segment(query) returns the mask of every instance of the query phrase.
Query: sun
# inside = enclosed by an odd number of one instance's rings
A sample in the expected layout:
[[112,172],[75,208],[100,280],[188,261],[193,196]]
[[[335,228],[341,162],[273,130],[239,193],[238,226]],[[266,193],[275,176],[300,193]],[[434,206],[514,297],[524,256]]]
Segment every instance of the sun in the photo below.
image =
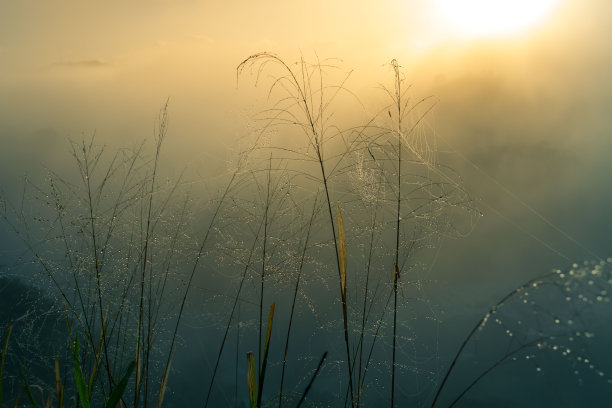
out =
[[468,37],[487,36],[509,35],[522,32],[540,23],[549,16],[555,7],[559,5],[560,0],[434,0],[438,12],[444,21],[445,27],[454,33]]

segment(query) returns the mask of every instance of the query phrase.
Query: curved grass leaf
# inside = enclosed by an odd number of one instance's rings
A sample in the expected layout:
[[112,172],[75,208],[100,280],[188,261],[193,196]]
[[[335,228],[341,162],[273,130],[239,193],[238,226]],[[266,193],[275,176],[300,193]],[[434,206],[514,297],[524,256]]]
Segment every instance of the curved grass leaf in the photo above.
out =
[[129,365],[126,370],[126,372],[121,380],[111,394],[108,401],[105,405],[105,408],[114,408],[119,402],[125,390],[130,377],[132,374],[136,366],[136,362],[134,359]]

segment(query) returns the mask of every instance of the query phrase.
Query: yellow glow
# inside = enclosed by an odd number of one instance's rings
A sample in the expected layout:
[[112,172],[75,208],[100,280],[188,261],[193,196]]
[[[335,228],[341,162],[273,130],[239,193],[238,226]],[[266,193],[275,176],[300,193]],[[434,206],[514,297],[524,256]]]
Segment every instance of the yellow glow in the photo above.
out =
[[454,33],[468,37],[490,35],[506,35],[520,32],[532,27],[541,22],[550,14],[554,6],[558,5],[559,0],[435,0],[436,5],[447,27]]

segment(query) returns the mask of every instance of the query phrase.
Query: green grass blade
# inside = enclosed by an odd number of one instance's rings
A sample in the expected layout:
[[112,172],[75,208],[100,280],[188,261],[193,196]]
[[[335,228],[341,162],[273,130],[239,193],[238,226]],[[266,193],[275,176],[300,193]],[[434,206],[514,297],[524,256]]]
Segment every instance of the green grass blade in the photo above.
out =
[[79,350],[78,333],[75,337],[74,347],[73,345],[72,350],[73,356],[74,374],[77,388],[79,396],[81,403],[84,408],[90,408],[89,396],[87,382],[85,381],[83,373],[80,364],[78,354],[79,354]]
[[108,401],[105,405],[105,408],[114,408],[119,402],[125,390],[130,377],[132,374],[136,366],[136,362],[134,359],[129,365],[126,370],[126,372],[121,380],[111,394]]
[[255,361],[253,352],[247,352],[247,378],[249,394],[249,398],[250,408],[257,408],[257,385],[256,374]]
[[268,320],[267,324],[267,328],[264,348],[264,352],[262,362],[262,367],[260,375],[259,390],[258,395],[257,406],[261,406],[261,400],[263,392],[263,388],[266,371],[267,362],[268,356],[271,333],[273,323],[275,308],[275,304],[273,303],[270,308]]
[[32,391],[25,372],[25,369],[21,363],[20,364],[21,373],[25,384],[24,388],[26,393],[26,395],[29,401],[34,408],[40,408],[40,407],[36,402],[32,393]]
[[2,396],[3,388],[2,388],[4,368],[8,346],[10,336],[14,325],[12,324],[7,328],[7,332],[6,334],[3,348],[2,353],[0,357],[0,407],[2,403]]

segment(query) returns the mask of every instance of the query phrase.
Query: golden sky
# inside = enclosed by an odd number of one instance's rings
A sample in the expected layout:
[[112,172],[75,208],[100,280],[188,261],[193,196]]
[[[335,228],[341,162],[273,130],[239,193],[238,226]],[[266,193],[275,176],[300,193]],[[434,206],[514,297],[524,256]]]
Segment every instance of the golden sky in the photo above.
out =
[[[96,129],[108,134],[148,127],[148,121],[167,97],[173,98],[173,122],[193,131],[218,130],[215,119],[235,114],[249,89],[236,92],[235,66],[250,54],[261,51],[273,52],[292,62],[300,56],[343,59],[346,69],[355,69],[355,80],[348,85],[353,89],[368,92],[389,73],[382,65],[396,57],[418,94],[434,93],[445,103],[461,100],[461,106],[480,103],[472,93],[492,80],[501,96],[527,98],[527,104],[540,96],[551,100],[539,108],[546,117],[545,109],[605,85],[600,82],[606,80],[606,24],[604,17],[611,8],[605,1],[558,0],[527,27],[496,33],[495,26],[506,26],[501,15],[487,10],[460,15],[451,5],[459,3],[440,0],[301,2],[266,0],[257,2],[237,1],[126,1],[84,2],[67,0],[52,2],[25,1],[3,1],[0,31],[0,85],[2,109],[0,124],[25,134],[52,127],[63,135],[76,135]],[[464,0],[467,7],[479,0]],[[474,88],[464,81],[478,83]],[[552,0],[539,0],[545,5]]]
[[[372,109],[385,98],[376,87],[390,78],[389,61],[397,58],[416,97],[435,95],[441,102],[428,120],[432,128],[462,153],[500,181],[536,202],[557,190],[602,172],[592,164],[607,163],[610,149],[610,125],[612,49],[609,45],[612,4],[606,0],[546,0],[523,2],[467,0],[451,2],[442,0],[328,1],[156,0],[87,2],[68,0],[50,2],[0,0],[0,135],[3,181],[26,172],[29,162],[53,166],[65,159],[66,140],[96,133],[99,141],[117,145],[133,144],[152,134],[155,117],[166,98],[170,97],[170,134],[165,157],[188,166],[222,165],[228,145],[246,131],[251,114],[264,107],[252,80],[242,79],[237,88],[235,67],[246,57],[260,51],[273,52],[287,60],[339,57],[343,70],[354,70],[347,85]],[[564,186],[550,186],[550,180],[566,180]],[[512,3],[526,8],[512,9]]]

